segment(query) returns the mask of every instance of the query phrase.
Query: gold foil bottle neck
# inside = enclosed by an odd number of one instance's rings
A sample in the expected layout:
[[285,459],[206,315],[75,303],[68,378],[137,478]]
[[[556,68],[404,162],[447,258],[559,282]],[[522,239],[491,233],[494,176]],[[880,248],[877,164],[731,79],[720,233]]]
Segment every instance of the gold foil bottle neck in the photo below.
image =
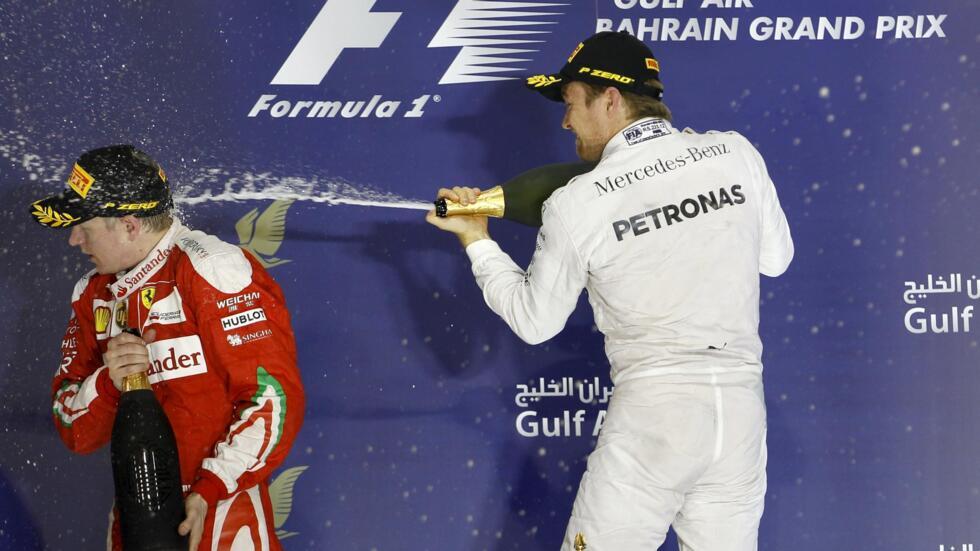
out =
[[501,186],[496,186],[484,191],[477,197],[475,202],[464,206],[447,199],[441,199],[436,202],[436,214],[441,217],[460,215],[479,215],[499,218],[503,217],[505,206],[503,190]]
[[577,533],[574,542],[574,551],[586,551],[587,548],[584,537],[581,533]]
[[150,390],[151,388],[147,375],[145,372],[127,376],[123,379],[122,392],[126,392],[134,390]]

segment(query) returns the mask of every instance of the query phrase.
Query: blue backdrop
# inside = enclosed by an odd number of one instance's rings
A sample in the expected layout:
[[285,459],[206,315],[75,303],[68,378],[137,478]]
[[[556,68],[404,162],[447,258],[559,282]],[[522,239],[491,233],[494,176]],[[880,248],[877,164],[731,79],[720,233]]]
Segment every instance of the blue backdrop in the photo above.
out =
[[[580,40],[598,29],[627,29],[644,39],[658,56],[676,126],[739,131],[755,142],[767,161],[796,241],[796,259],[783,278],[762,280],[762,331],[769,421],[769,488],[760,541],[762,550],[967,550],[980,545],[980,374],[974,306],[980,298],[977,228],[979,2],[972,0],[823,1],[818,4],[770,0],[420,1],[373,0],[93,2],[5,0],[0,7],[0,201],[7,237],[0,244],[4,338],[0,342],[0,549],[102,549],[112,489],[107,451],[76,457],[61,446],[50,420],[49,390],[74,282],[89,267],[61,233],[40,229],[27,215],[30,201],[61,188],[79,152],[110,143],[133,142],[161,161],[177,191],[184,221],[258,253],[284,289],[293,318],[308,401],[305,424],[274,486],[292,507],[276,516],[285,549],[390,550],[556,550],[609,388],[608,365],[584,300],[560,336],[540,346],[523,345],[485,306],[455,239],[425,224],[417,205],[446,185],[492,186],[533,165],[574,159],[573,136],[560,128],[562,108],[526,91],[515,77],[556,70]],[[533,251],[534,230],[496,221],[491,232],[520,263]],[[284,222],[284,240],[269,230]]]

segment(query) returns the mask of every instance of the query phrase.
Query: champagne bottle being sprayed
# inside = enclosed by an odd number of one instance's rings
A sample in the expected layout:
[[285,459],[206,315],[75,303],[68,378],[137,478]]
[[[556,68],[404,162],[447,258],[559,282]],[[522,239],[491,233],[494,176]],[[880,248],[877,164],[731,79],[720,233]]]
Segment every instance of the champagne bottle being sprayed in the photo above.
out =
[[[178,454],[175,437],[169,421],[151,389],[147,374],[143,372],[125,377],[112,431],[111,444],[111,461],[123,546],[126,551],[187,551],[189,538],[178,535],[178,527],[185,515]],[[140,337],[139,330],[129,328],[124,331]]]
[[507,219],[523,224],[536,227],[541,227],[541,207],[555,189],[563,186],[574,177],[590,171],[595,167],[595,163],[579,162],[544,165],[525,172],[502,184],[481,192],[474,203],[465,206],[446,199],[440,199],[435,202],[437,216],[443,217],[457,215],[482,215]]

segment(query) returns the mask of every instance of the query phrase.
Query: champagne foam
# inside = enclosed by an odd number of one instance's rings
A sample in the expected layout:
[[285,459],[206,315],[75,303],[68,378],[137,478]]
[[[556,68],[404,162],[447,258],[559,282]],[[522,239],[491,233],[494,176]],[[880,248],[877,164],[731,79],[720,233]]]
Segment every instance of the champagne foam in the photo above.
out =
[[[304,176],[279,174],[275,172],[213,166],[200,168],[165,169],[176,184],[173,189],[174,201],[178,211],[208,203],[277,200],[307,201],[329,205],[344,205],[421,210],[432,209],[431,202],[407,198],[394,193],[377,190],[369,186],[359,185],[341,178],[317,175]],[[16,131],[0,129],[0,155],[25,171],[30,181],[53,185],[50,193],[55,193],[54,184],[63,185],[71,167],[72,159],[49,151],[43,151],[26,136]]]

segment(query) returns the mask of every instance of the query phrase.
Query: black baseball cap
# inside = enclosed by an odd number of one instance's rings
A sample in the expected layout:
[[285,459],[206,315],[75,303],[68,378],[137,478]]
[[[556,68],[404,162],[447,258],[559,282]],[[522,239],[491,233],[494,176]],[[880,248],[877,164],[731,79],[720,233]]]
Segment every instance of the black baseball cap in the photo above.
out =
[[84,153],[78,158],[66,183],[67,189],[61,193],[34,202],[31,206],[31,213],[37,222],[47,227],[58,228],[70,227],[96,217],[122,217],[128,215],[147,217],[166,212],[173,204],[169,186],[164,171],[150,156],[131,145],[113,145],[92,150]]
[[650,50],[643,42],[626,32],[603,31],[591,36],[577,46],[559,72],[551,75],[535,75],[526,79],[527,87],[540,93],[552,101],[563,101],[561,90],[563,84],[575,80],[599,85],[616,87],[621,90],[661,100],[663,92],[661,88],[646,85],[647,80],[656,80],[659,84],[659,63]]

